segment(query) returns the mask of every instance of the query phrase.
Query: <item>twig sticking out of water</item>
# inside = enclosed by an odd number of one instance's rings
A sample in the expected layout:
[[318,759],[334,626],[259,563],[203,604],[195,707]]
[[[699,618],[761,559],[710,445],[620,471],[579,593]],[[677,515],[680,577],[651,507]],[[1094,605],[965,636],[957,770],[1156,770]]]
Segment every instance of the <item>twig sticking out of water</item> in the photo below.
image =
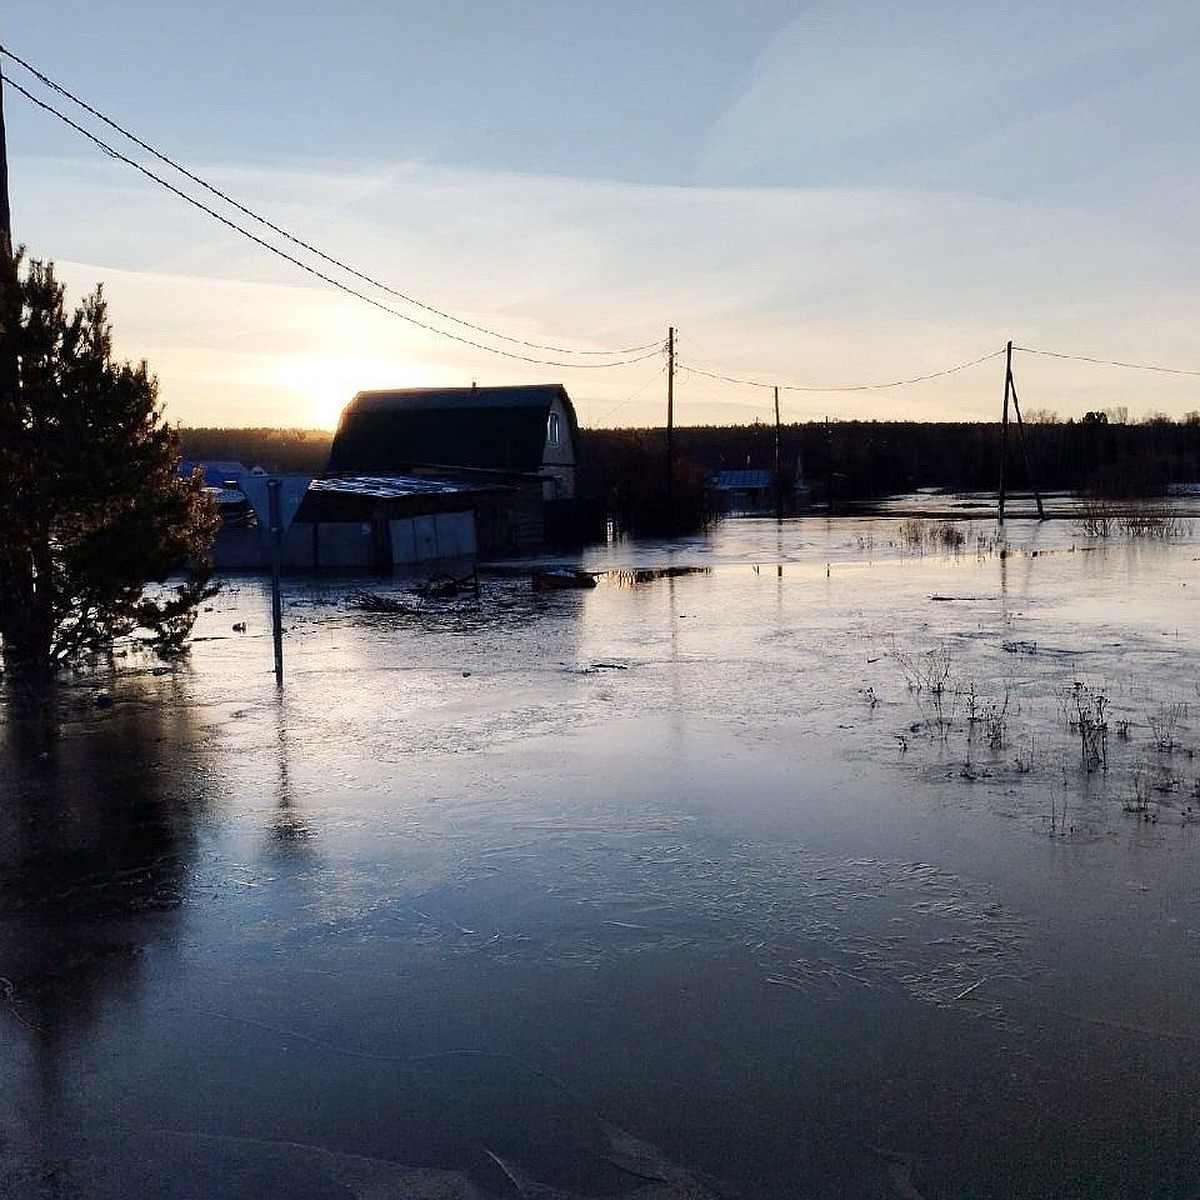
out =
[[892,653],[904,674],[909,691],[917,698],[919,704],[928,703],[933,712],[933,723],[943,740],[947,739],[953,718],[953,711],[956,692],[951,683],[952,658],[949,646],[943,643],[921,654],[910,654],[900,650],[893,642]]
[[1107,770],[1107,713],[1109,698],[1102,690],[1090,686],[1080,681],[1075,681],[1068,696],[1068,719],[1080,736],[1082,765],[1088,773],[1098,768]]
[[1148,715],[1148,720],[1157,750],[1164,753],[1172,753],[1177,747],[1177,734],[1179,726],[1188,714],[1188,704],[1180,702],[1164,702],[1159,703],[1155,711]]

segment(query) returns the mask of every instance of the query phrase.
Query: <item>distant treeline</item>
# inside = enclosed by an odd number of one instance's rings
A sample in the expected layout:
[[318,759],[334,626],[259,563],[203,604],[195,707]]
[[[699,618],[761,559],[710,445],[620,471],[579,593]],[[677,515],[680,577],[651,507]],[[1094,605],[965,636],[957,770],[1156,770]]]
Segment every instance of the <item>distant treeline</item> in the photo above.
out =
[[251,428],[179,427],[178,431],[184,459],[195,461],[239,462],[251,467],[258,466],[272,472],[320,475],[325,471],[333,435],[331,431],[303,429]]
[[[930,486],[956,491],[993,491],[999,483],[1002,434],[1000,423],[850,422],[787,424],[779,431],[779,458],[785,490],[801,477],[818,504],[864,500]],[[602,500],[620,528],[636,532],[661,532],[672,526],[693,528],[705,518],[703,481],[719,470],[775,467],[775,426],[758,422],[748,426],[688,426],[674,430],[674,464],[670,502],[668,506],[665,429],[582,429],[582,490]],[[1041,421],[1020,426],[1009,424],[1006,485],[1013,491],[1028,488],[1032,480],[1042,490],[1074,490],[1119,497],[1152,494],[1173,483],[1200,481],[1200,417],[1193,413],[1179,423],[1162,417],[1135,424],[1110,422],[1104,413],[1088,413],[1082,421]],[[187,458],[232,460],[280,471],[321,474],[326,467],[332,433],[316,430],[182,428],[179,432]]]
[[[930,486],[957,491],[996,490],[1000,474],[1002,431],[1000,423],[939,423],[852,421],[783,425],[779,432],[779,461],[784,484],[789,487],[800,476],[819,501],[863,500]],[[1083,421],[1027,423],[1023,430],[1012,422],[1008,430],[1007,484],[1010,489],[1027,489],[1032,479],[1042,490],[1071,490],[1118,496],[1151,494],[1170,484],[1200,480],[1200,420],[1193,417],[1179,423],[1161,417],[1139,424],[1111,424],[1103,414],[1090,414]],[[748,426],[685,427],[674,430],[676,474],[686,490],[692,480],[723,470],[775,467],[775,426],[760,423]],[[605,488],[648,488],[665,473],[665,430],[583,430],[586,457]]]

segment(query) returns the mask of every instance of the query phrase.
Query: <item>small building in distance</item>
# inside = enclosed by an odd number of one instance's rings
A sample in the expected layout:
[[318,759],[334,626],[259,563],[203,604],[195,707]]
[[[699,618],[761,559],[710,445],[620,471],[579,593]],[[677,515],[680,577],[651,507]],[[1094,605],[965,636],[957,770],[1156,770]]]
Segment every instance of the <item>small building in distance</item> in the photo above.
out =
[[713,511],[726,515],[754,515],[774,512],[776,504],[776,482],[774,472],[764,469],[720,470],[708,480],[706,487]]
[[198,471],[202,474],[205,487],[224,490],[236,490],[240,477],[250,472],[251,468],[240,462],[230,461],[198,460],[184,459],[179,463],[178,472],[182,477],[189,477]]
[[204,460],[184,460],[179,464],[178,474],[187,479],[198,472],[202,475],[205,490],[217,504],[222,520],[222,527],[247,525],[253,523],[253,516],[248,501],[240,486],[241,477],[251,473],[251,468],[240,462]]
[[[370,535],[358,535],[372,548],[370,565],[406,561],[407,533],[398,541],[385,530],[387,523],[438,514],[446,526],[450,510],[473,514],[476,552],[486,555],[534,550],[549,541],[579,540],[594,515],[577,494],[579,435],[575,411],[564,386],[546,385],[369,391],[358,393],[344,411],[335,435],[325,478],[315,483],[296,518],[299,525],[373,527]],[[347,530],[311,530],[312,545],[346,545]]]
[[811,502],[812,492],[804,477],[801,461],[797,455],[795,470],[791,478],[785,470],[778,479],[774,471],[760,468],[724,469],[709,477],[705,484],[705,491],[711,512],[726,516],[756,516],[773,514],[780,511],[789,514],[801,513]]

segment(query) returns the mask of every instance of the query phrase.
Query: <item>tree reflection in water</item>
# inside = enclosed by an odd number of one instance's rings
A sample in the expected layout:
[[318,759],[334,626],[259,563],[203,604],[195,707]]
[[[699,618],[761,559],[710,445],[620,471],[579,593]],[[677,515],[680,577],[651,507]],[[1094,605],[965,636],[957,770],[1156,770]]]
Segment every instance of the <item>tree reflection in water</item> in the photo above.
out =
[[[206,806],[204,742],[192,724],[194,707],[182,701],[175,678],[152,675],[125,681],[116,702],[72,690],[37,710],[5,711],[0,736],[0,1018],[9,1054],[20,1044],[26,1045],[31,1076],[20,1114],[0,1114],[5,1123],[28,1124],[46,1154],[63,1119],[61,1082],[74,1049],[98,1024],[111,998],[136,999],[144,951],[176,941],[196,847],[196,821]],[[11,1099],[13,1060],[5,1061]]]

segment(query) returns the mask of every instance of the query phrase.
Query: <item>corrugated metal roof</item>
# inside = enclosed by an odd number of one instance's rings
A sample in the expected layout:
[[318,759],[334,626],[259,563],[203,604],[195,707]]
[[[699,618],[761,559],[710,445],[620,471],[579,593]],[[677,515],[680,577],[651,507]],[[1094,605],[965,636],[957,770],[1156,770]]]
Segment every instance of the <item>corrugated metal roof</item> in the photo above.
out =
[[239,506],[248,504],[246,494],[239,488],[229,488],[217,486],[206,485],[205,490],[219,505],[230,507]]
[[379,499],[394,499],[436,495],[473,494],[494,489],[481,488],[477,485],[457,480],[432,478],[423,476],[389,475],[349,475],[313,480],[309,487],[309,492],[343,495],[356,495]]

